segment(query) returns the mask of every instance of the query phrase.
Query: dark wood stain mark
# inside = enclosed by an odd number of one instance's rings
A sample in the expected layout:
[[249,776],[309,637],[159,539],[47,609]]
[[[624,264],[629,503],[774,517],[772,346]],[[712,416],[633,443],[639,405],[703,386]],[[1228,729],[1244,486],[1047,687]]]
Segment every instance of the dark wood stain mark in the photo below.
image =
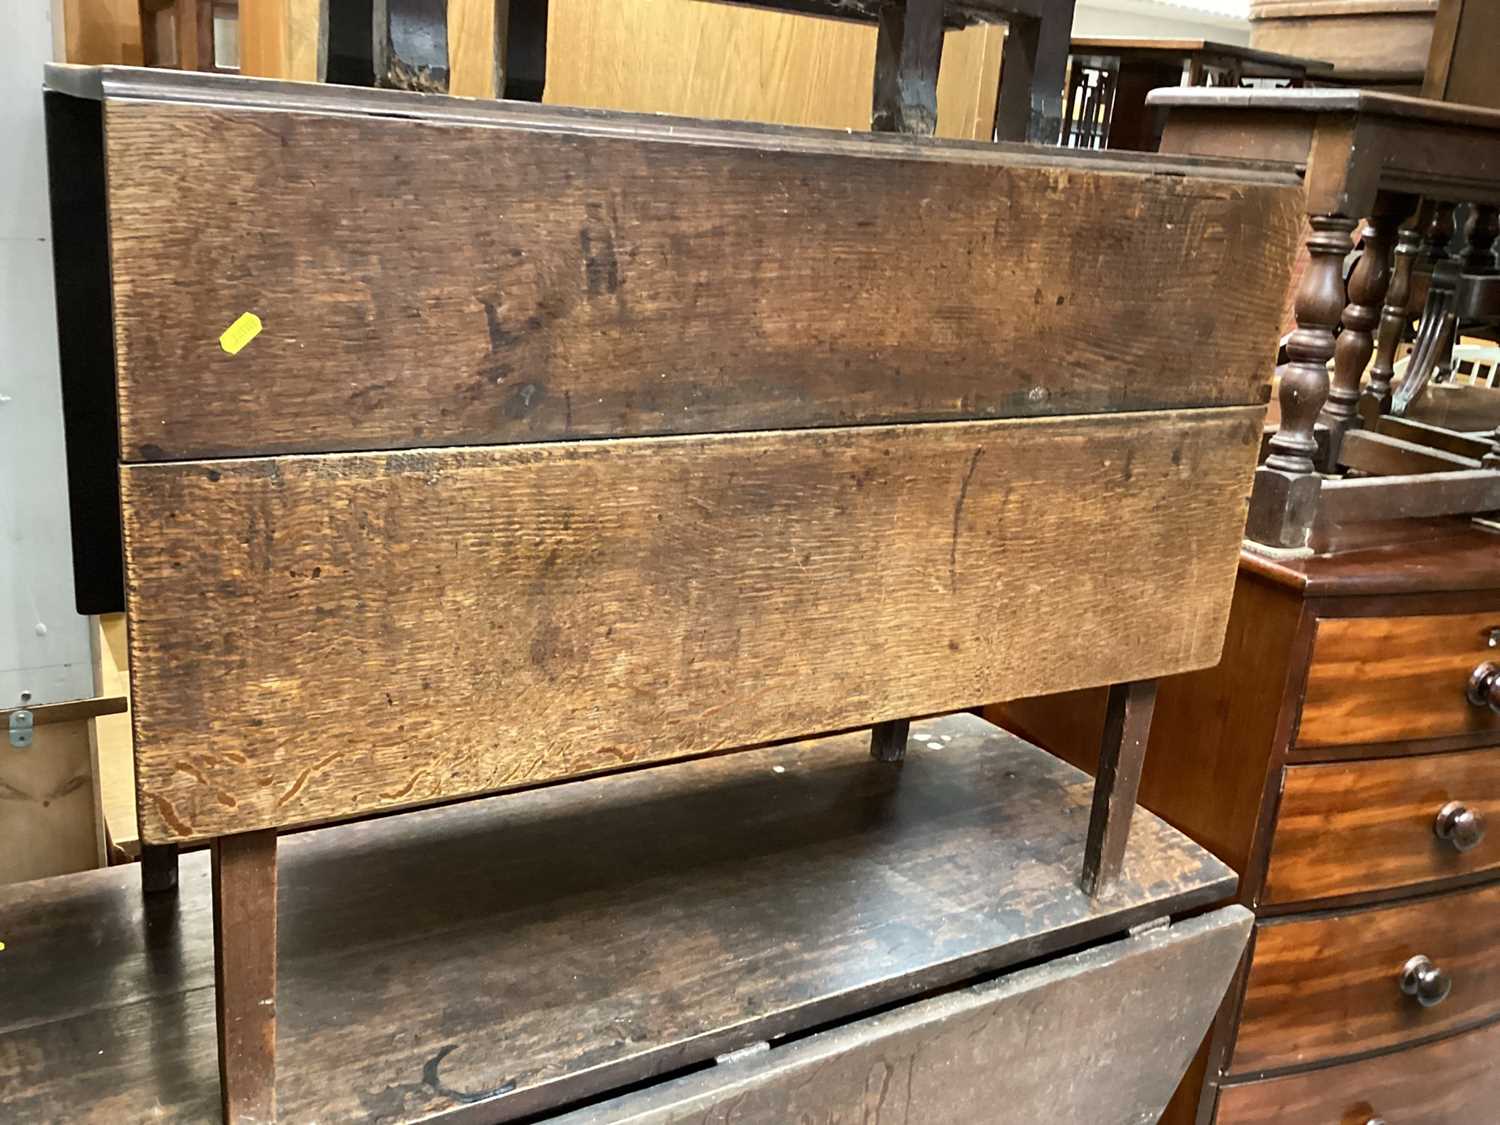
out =
[[984,446],[976,448],[970,460],[954,505],[952,521],[952,533],[950,542],[949,561],[950,590],[956,592],[957,582],[957,552],[962,512],[969,488],[978,463],[984,452]]
[[455,1090],[443,1084],[440,1079],[439,1069],[443,1060],[457,1048],[458,1044],[447,1044],[425,1063],[423,1069],[423,1084],[434,1092],[453,1101],[465,1104],[476,1103],[511,1092],[517,1087],[514,1080],[502,1083],[492,1088],[476,1092],[467,1092]]

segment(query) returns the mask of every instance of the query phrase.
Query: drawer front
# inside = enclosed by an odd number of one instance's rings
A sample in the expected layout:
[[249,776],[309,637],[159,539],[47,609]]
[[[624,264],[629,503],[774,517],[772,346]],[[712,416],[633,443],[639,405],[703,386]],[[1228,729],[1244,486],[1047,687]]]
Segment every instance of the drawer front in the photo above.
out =
[[1262,902],[1283,903],[1404,886],[1500,866],[1500,748],[1408,757],[1287,767],[1276,821]]
[[1375,1118],[1397,1125],[1477,1125],[1495,1120],[1500,1095],[1500,1024],[1493,1025],[1396,1053],[1288,1077],[1224,1086],[1219,1094],[1214,1125],[1286,1125],[1291,1122],[1312,1125],[1363,1125]]
[[729,1122],[739,1125],[784,1125],[789,1122],[895,1122],[933,1124],[1153,1121],[1160,1115],[1218,1005],[1245,945],[1251,916],[1241,907],[1227,907],[1200,918],[1063,958],[977,986],[914,1004],[599,1103],[556,1120],[556,1125],[665,1125],[672,1122]]
[[1295,747],[1303,748],[1407,740],[1500,729],[1500,714],[1470,704],[1466,696],[1467,679],[1480,662],[1500,659],[1500,650],[1488,645],[1492,630],[1500,629],[1500,610],[1473,614],[1354,618],[1325,618],[1318,620]]
[[[1403,904],[1284,922],[1262,922],[1258,927],[1230,1074],[1246,1075],[1277,1068],[1308,1064],[1380,1049],[1472,1025],[1500,1013],[1500,884]],[[1421,987],[1422,999],[1403,988],[1403,969],[1416,957],[1425,956],[1438,973]],[[1447,994],[1439,998],[1446,980]]]

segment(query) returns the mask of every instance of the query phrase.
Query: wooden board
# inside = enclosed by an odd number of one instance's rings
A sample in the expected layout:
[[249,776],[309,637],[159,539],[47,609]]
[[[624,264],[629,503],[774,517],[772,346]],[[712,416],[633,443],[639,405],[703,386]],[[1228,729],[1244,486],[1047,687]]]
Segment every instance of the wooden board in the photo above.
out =
[[[1379,908],[1259,924],[1230,1071],[1245,1074],[1371,1052],[1470,1026],[1500,1016],[1500,885]],[[1452,992],[1441,1003],[1426,1009],[1400,989],[1400,973],[1407,959],[1422,953],[1452,977]]]
[[[602,0],[550,0],[548,7],[547,103],[867,131],[870,126],[876,35],[875,22],[807,18],[804,14],[722,3],[683,4],[680,0],[636,0],[628,5]],[[938,135],[989,141],[993,133],[1004,27],[991,24],[949,29],[945,34],[938,83]]]
[[[1077,885],[1092,785],[1081,773],[968,714],[913,724],[913,746],[901,768],[870,761],[867,735],[851,734],[293,835],[280,841],[279,1108],[285,1122],[403,1121],[444,1112],[483,1121],[504,1120],[713,1058],[718,1054],[1077,945],[1220,899],[1234,886],[1231,871],[1144,811],[1137,814],[1122,880],[1105,900],[1091,903]],[[218,1109],[207,854],[184,854],[180,895],[143,898],[133,867],[0,889],[0,995],[0,1118],[8,1122],[211,1121]]]
[[[1500,868],[1500,863],[1500,748],[1339,763],[1294,766],[1287,768],[1267,873],[1265,902],[1282,903],[1389,889]],[[1461,801],[1488,821],[1487,836],[1470,851],[1460,852],[1433,833],[1437,814],[1450,801]]]
[[1277,1125],[1295,1121],[1365,1124],[1376,1119],[1411,1125],[1452,1125],[1456,1122],[1485,1122],[1500,1102],[1500,1068],[1494,1065],[1500,1050],[1500,1024],[1493,1025],[1405,1051],[1282,1078],[1224,1086],[1219,1096],[1215,1125]]
[[1197,919],[1036,967],[1026,972],[907,1007],[615,1099],[558,1119],[558,1125],[662,1125],[688,1121],[772,1125],[794,1122],[869,1122],[1016,1125],[1053,1122],[1143,1122],[1156,1120],[1216,1009],[1248,936],[1250,912],[1231,906]]
[[[121,451],[124,460],[495,443],[549,439],[1261,403],[1265,397],[1278,311],[1302,218],[1300,191],[1260,170],[1215,168],[1189,177],[1161,162],[1064,156],[953,142],[875,141],[833,133],[724,127],[704,130],[560,109],[457,111],[440,99],[427,119],[108,99],[105,110]],[[219,336],[246,311],[260,317],[262,332],[234,356],[224,352]]]
[[154,843],[336,818],[1044,692],[1158,676],[1214,664],[1222,644],[1262,411],[1259,407],[1065,419],[962,423],[138,466],[123,471],[134,728],[142,839]]
[[1497,651],[1488,644],[1492,629],[1500,628],[1500,613],[1487,611],[1478,613],[1380,617],[1322,618],[1318,623],[1295,745],[1300,748],[1394,741],[1500,730],[1500,715],[1467,702],[1466,682],[1478,663],[1494,659]]

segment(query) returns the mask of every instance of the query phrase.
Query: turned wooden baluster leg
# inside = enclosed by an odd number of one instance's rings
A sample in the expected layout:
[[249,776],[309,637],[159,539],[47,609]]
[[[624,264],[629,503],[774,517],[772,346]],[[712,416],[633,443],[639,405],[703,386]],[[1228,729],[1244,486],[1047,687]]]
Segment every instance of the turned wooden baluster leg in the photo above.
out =
[[1372,215],[1360,233],[1364,247],[1348,283],[1348,301],[1341,315],[1342,331],[1336,341],[1333,372],[1327,400],[1319,416],[1328,431],[1328,443],[1320,468],[1330,472],[1336,469],[1344,433],[1357,424],[1361,380],[1375,347],[1374,334],[1390,282],[1392,253],[1396,225],[1410,210],[1410,197],[1379,196]]
[[1149,736],[1157,688],[1156,680],[1144,680],[1110,686],[1099,763],[1096,775],[1081,880],[1082,889],[1091,896],[1101,895],[1120,874]]
[[1495,206],[1480,204],[1472,207],[1465,224],[1465,247],[1460,257],[1462,272],[1473,274],[1488,275],[1496,272],[1494,245],[1500,232],[1500,214]]
[[1394,264],[1385,303],[1382,309],[1375,358],[1370,370],[1369,381],[1361,397],[1359,410],[1366,428],[1372,428],[1379,417],[1390,410],[1395,356],[1408,323],[1407,306],[1410,295],[1412,269],[1423,242],[1418,228],[1415,224],[1401,226],[1394,252]]
[[929,136],[934,134],[937,121],[937,81],[943,44],[943,0],[884,0],[879,13],[871,127],[873,131],[898,132]]
[[1279,369],[1280,427],[1270,440],[1270,454],[1256,474],[1246,535],[1257,542],[1281,549],[1306,549],[1316,513],[1320,486],[1313,459],[1318,447],[1314,428],[1329,391],[1327,362],[1335,353],[1335,332],[1346,302],[1341,267],[1356,221],[1334,215],[1315,215],[1310,218],[1311,233],[1306,242],[1310,257],[1293,302],[1297,326],[1286,343],[1289,361]]
[[904,760],[909,737],[910,721],[905,719],[879,723],[871,728],[871,756],[878,761],[899,763]]
[[151,845],[142,843],[140,855],[142,888],[145,893],[157,893],[175,890],[178,884],[178,847],[174,844]]
[[271,1122],[276,1120],[275,1089],[277,930],[276,830],[269,829],[216,838],[212,844],[212,874],[216,1007],[223,1120],[230,1125]]

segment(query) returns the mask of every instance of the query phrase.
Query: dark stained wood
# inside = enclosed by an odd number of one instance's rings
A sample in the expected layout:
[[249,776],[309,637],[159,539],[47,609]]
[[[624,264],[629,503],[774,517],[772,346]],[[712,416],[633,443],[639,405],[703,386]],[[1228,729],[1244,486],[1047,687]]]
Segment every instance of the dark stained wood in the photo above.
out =
[[1393,253],[1392,272],[1379,323],[1376,352],[1360,407],[1365,426],[1369,428],[1390,409],[1392,396],[1391,383],[1394,373],[1394,360],[1407,324],[1407,304],[1411,288],[1412,271],[1420,245],[1420,236],[1415,224],[1415,216],[1409,214],[1399,230]]
[[[1242,873],[1248,871],[1276,737],[1281,698],[1290,677],[1301,671],[1292,665],[1292,647],[1300,617],[1299,603],[1268,584],[1242,577],[1236,586],[1222,658],[1216,667],[1161,679],[1139,793],[1139,803],[1163,817]],[[1091,773],[1097,769],[1107,692],[1098,690],[1016,700],[984,709],[985,716]],[[1258,884],[1253,880],[1241,884],[1247,896]]]
[[[865,731],[293,835],[280,841],[279,1107],[285,1122],[404,1121],[439,1112],[487,1121],[513,1118],[1075,945],[1222,898],[1234,884],[1231,872],[1146,812],[1137,813],[1122,877],[1105,903],[1090,901],[1075,884],[1092,787],[1086,776],[969,714],[915,724],[911,753],[900,772],[870,762]],[[0,1118],[8,1122],[208,1120],[217,1112],[207,856],[184,854],[180,895],[143,898],[129,867],[1,888]]]
[[259,1125],[277,1120],[276,1097],[277,975],[277,838],[274,829],[216,837],[211,846],[214,989],[222,1112],[225,1125]]
[[1081,884],[1086,893],[1097,896],[1105,891],[1120,872],[1151,728],[1151,721],[1157,693],[1156,680],[1112,684],[1108,689],[1088,836],[1084,856]]
[[178,884],[178,868],[179,850],[176,844],[142,844],[140,850],[141,887],[144,893],[162,893],[175,891]]
[[1329,470],[1340,461],[1346,432],[1356,423],[1362,378],[1374,352],[1375,337],[1390,280],[1397,225],[1415,206],[1410,196],[1378,196],[1376,210],[1358,233],[1363,249],[1346,285],[1348,301],[1341,316],[1342,329],[1336,341],[1333,371],[1321,419],[1329,429],[1327,466]]
[[884,0],[878,22],[871,130],[929,136],[935,134],[937,123],[937,87],[944,37],[943,18],[944,0]]
[[910,720],[898,719],[878,724],[872,728],[870,750],[872,757],[879,761],[888,762],[900,762],[904,760],[909,740],[910,728]]
[[1500,89],[1490,53],[1500,34],[1500,8],[1483,0],[1440,0],[1435,21],[1433,38],[1422,90],[1423,97],[1491,108],[1500,108]]
[[[1242,1075],[1373,1051],[1469,1026],[1500,1015],[1500,885],[1347,913],[1259,923],[1231,1072]],[[1452,990],[1442,1002],[1426,1008],[1400,989],[1401,970],[1409,957],[1425,955],[1452,978]]]
[[[1500,748],[1366,761],[1294,766],[1287,768],[1266,880],[1265,902],[1281,903],[1400,887],[1500,867]],[[1487,820],[1485,840],[1463,853],[1438,838],[1433,829],[1440,808],[1456,800]]]
[[997,1123],[1154,1121],[1226,986],[1249,931],[1249,912],[1232,907],[1190,921],[1049,963],[1004,980],[953,993],[672,1081],[647,1092],[608,1101],[558,1119],[559,1125],[658,1125],[685,1121],[780,1125],[792,1122]]
[[1467,520],[1453,519],[1444,533],[1429,535],[1423,542],[1380,546],[1344,555],[1293,559],[1273,558],[1248,550],[1241,553],[1241,568],[1246,571],[1309,597],[1337,597],[1401,595],[1500,589],[1500,536],[1475,527]]
[[1413,401],[1407,411],[1407,417],[1456,430],[1474,433],[1486,433],[1500,423],[1500,389],[1482,386],[1429,384],[1421,397]]
[[1318,624],[1296,743],[1299,748],[1444,736],[1477,731],[1500,731],[1500,715],[1469,703],[1465,694],[1468,677],[1478,663],[1495,657],[1492,631],[1500,628],[1500,612],[1486,610],[1476,613],[1321,619]]
[[[701,143],[688,127],[622,121],[608,134],[594,121],[535,112],[442,127],[410,118],[119,100],[105,105],[122,456],[128,461],[278,452],[413,447],[927,419],[1054,414],[1260,402],[1298,221],[1296,191],[1229,172],[1188,180],[1143,165],[1108,174],[1074,158],[902,138],[897,145],[837,133],[720,130]],[[261,317],[263,331],[235,356],[221,350],[219,335],[245,311]],[[1237,278],[1233,302],[1204,299],[1228,272]],[[244,279],[240,284],[181,284],[182,277]]]
[[[1356,430],[1345,435],[1339,454],[1339,464],[1356,471],[1376,476],[1390,476],[1472,470],[1480,468],[1479,459],[1422,444],[1418,442],[1372,430]],[[1495,477],[1497,495],[1500,495],[1500,474]],[[1366,490],[1380,490],[1372,483]]]
[[1215,1125],[1280,1125],[1295,1121],[1337,1122],[1341,1125],[1364,1125],[1377,1118],[1404,1125],[1445,1125],[1486,1121],[1500,1099],[1500,1068],[1494,1065],[1500,1050],[1500,1023],[1412,1049],[1293,1076],[1226,1086],[1219,1095]]
[[1408,418],[1382,415],[1374,426],[1376,432],[1421,443],[1433,448],[1459,454],[1479,461],[1490,451],[1490,443],[1486,438],[1464,434]]
[[[341,817],[1049,691],[1152,677],[1214,664],[1219,656],[1243,521],[1242,498],[1260,434],[1260,407],[1144,415],[848,429],[128,467],[124,475],[136,758],[143,839],[154,843]],[[1006,628],[997,629],[985,607],[1005,607]]]

